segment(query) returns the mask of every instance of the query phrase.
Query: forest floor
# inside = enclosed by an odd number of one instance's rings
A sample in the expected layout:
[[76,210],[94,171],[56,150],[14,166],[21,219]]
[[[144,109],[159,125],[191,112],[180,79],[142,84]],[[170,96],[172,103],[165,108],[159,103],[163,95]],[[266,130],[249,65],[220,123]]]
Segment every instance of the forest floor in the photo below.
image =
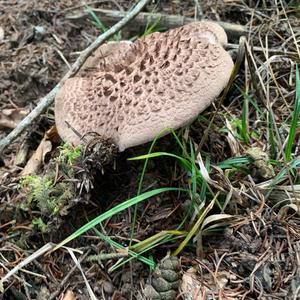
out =
[[[152,159],[127,160],[148,153],[152,143],[128,149],[115,157],[114,163],[98,168],[87,167],[85,158],[80,150],[68,147],[52,136],[51,129],[55,122],[53,105],[0,155],[0,279],[16,268],[4,282],[0,281],[0,299],[92,299],[93,295],[98,299],[146,299],[144,289],[156,265],[163,264],[165,256],[175,253],[181,264],[175,271],[181,281],[164,291],[173,290],[178,299],[300,299],[300,227],[299,210],[300,188],[300,143],[299,139],[300,81],[297,67],[300,62],[300,7],[297,1],[271,0],[210,0],[198,1],[203,11],[199,14],[195,0],[154,0],[143,11],[151,14],[160,13],[243,25],[247,30],[242,48],[238,35],[229,34],[228,50],[234,59],[242,58],[236,77],[226,94],[222,95],[188,127],[159,139],[151,150]],[[16,125],[60,80],[77,57],[102,31],[102,26],[92,14],[90,9],[128,10],[136,1],[127,0],[85,1],[77,0],[38,1],[13,0],[0,2],[0,139],[4,138]],[[158,23],[138,26],[129,25],[121,31],[121,40],[166,28]],[[54,251],[39,252],[44,245],[49,250],[79,229],[80,233],[68,243]],[[131,202],[122,210],[116,213],[116,207],[128,199],[142,199],[136,207]],[[98,221],[85,231],[84,226],[93,219]],[[37,164],[28,163],[35,153]],[[112,212],[106,218],[102,217],[106,211]],[[165,293],[164,295],[154,299],[168,299]],[[181,188],[174,192],[169,188]]]

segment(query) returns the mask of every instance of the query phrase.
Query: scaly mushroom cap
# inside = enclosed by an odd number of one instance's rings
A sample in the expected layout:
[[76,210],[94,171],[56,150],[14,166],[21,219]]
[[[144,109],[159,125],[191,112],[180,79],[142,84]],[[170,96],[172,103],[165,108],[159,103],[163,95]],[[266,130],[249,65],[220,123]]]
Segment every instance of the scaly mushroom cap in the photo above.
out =
[[117,43],[109,43],[102,45],[86,63],[76,77],[67,80],[63,87],[56,96],[55,103],[56,126],[62,139],[74,145],[83,143],[78,133],[82,136],[90,132],[96,132],[104,138],[112,139],[121,152],[127,148],[153,140],[160,131],[166,128],[176,129],[193,121],[220,93],[228,82],[233,66],[232,58],[223,48],[227,42],[227,35],[220,26],[211,22],[197,22],[163,33],[154,33],[134,43],[123,42]]

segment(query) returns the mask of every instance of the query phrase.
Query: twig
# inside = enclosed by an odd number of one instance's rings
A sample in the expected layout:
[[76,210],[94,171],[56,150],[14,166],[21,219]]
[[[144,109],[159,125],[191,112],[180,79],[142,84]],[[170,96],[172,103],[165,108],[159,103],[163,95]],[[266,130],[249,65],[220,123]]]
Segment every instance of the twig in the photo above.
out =
[[50,243],[48,243],[42,247],[29,256],[8,272],[0,281],[0,292],[2,292],[3,288],[3,283],[8,280],[11,276],[16,274],[18,271],[37,258],[44,254],[48,251],[54,248],[54,244]]
[[109,2],[113,3],[120,11],[124,11],[123,7],[116,1],[114,0],[99,0],[97,1],[93,1],[86,3],[82,3],[76,6],[70,7],[63,10],[58,13],[60,14],[64,14],[70,11],[78,9],[84,7],[90,6],[94,4],[97,4]]
[[53,102],[56,94],[63,85],[66,80],[77,73],[80,68],[86,60],[91,54],[94,51],[103,43],[109,38],[115,34],[121,29],[132,19],[138,14],[149,1],[150,0],[140,0],[133,9],[130,10],[127,14],[123,12],[123,18],[117,23],[104,33],[97,37],[95,41],[88,47],[83,51],[72,66],[72,67],[61,80],[46,96],[42,98],[38,104],[17,126],[13,131],[8,134],[5,138],[0,141],[0,154],[10,144],[27,128],[32,124],[34,120],[38,118]]
[[28,300],[31,300],[32,299],[30,295],[30,293],[28,287],[26,283],[25,277],[22,273],[21,277],[23,280],[23,286],[25,291],[26,297]]
[[[195,21],[195,19],[189,17],[174,15],[169,15],[157,13],[158,14],[150,13],[140,13],[133,21],[128,24],[128,30],[135,31],[140,31],[140,27],[144,27],[148,24],[159,20],[158,25],[163,27],[170,28],[178,27]],[[93,10],[103,23],[108,24],[115,22],[120,19],[124,17],[125,13],[118,11],[95,8]],[[223,27],[227,34],[230,39],[241,37],[239,36],[245,35],[248,31],[247,27],[242,25],[225,22],[216,21],[218,24]],[[76,15],[67,15],[66,18],[70,20],[84,19],[91,15],[88,13],[81,13]]]
[[[67,282],[71,276],[75,271],[77,269],[77,265],[75,264],[71,269],[60,283],[56,291],[55,291],[50,295],[49,300],[52,300],[56,298],[60,292],[65,286]],[[91,250],[88,250],[82,257],[78,259],[79,263],[81,263],[87,257]]]
[[129,255],[128,252],[122,252],[118,253],[101,253],[96,255],[92,255],[86,258],[86,261],[90,262],[94,262],[95,261],[100,263],[102,260],[117,259],[130,256]]

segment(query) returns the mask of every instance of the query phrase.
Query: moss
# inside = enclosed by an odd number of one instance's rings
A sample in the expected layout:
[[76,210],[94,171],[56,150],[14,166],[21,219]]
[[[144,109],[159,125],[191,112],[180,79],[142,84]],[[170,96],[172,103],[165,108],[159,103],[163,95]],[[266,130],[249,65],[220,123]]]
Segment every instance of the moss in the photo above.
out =
[[62,182],[54,183],[54,174],[48,174],[46,175],[42,175],[26,176],[22,178],[20,183],[21,187],[25,189],[27,196],[27,206],[32,207],[37,206],[39,209],[43,215],[55,215],[59,214],[63,207],[74,195],[74,189],[72,184],[67,182]]
[[24,176],[19,182],[19,187],[25,197],[19,203],[19,207],[22,211],[26,211],[29,215],[35,228],[42,233],[52,232],[60,227],[63,223],[63,216],[67,216],[70,210],[78,201],[75,200],[88,198],[88,192],[82,196],[81,191],[90,179],[84,165],[82,155],[82,147],[73,147],[67,144],[60,146],[58,156],[50,161],[46,168],[47,170],[44,174]]
[[74,162],[81,156],[82,152],[82,146],[80,146],[74,147],[68,144],[64,144],[59,148],[60,152],[58,157],[58,161],[62,163],[66,163],[65,162],[69,165],[73,165]]
[[45,224],[45,222],[41,219],[43,218],[38,217],[40,218],[36,218],[32,220],[32,224],[36,226],[37,226],[38,229],[43,233],[47,232],[47,224]]

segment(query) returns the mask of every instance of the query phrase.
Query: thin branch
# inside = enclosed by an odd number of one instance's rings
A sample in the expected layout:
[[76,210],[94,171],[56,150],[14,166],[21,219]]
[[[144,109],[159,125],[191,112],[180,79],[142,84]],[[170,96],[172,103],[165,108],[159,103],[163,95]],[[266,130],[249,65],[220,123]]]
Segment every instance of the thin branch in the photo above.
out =
[[26,258],[17,265],[12,269],[3,277],[0,280],[0,294],[3,290],[3,283],[8,280],[11,276],[16,274],[19,270],[23,268],[37,258],[41,256],[47,252],[48,251],[53,249],[55,245],[52,243],[48,243],[42,247]]
[[[67,274],[64,278],[59,284],[57,289],[50,295],[49,300],[51,300],[56,299],[60,292],[66,285],[68,281],[71,276],[75,271],[77,269],[77,265],[75,264]],[[79,263],[80,263],[87,257],[91,250],[88,250],[83,256],[78,259]]]
[[[129,23],[126,29],[130,31],[137,32],[143,30],[146,24],[153,23],[158,21],[157,25],[167,28],[172,28],[182,26],[192,22],[196,22],[194,18],[177,15],[170,15],[158,13],[148,13],[142,12],[133,20]],[[99,17],[104,24],[110,24],[119,20],[124,17],[125,12],[103,9],[97,8],[93,8],[93,12]],[[231,39],[237,39],[241,36],[247,34],[248,30],[247,26],[231,23],[218,21],[214,21],[224,28],[230,40]],[[90,17],[90,14],[86,12],[82,13],[74,14],[68,14],[65,19],[73,20],[84,19]],[[199,15],[200,21],[201,19]]]
[[109,38],[115,34],[119,31],[132,19],[138,15],[143,8],[150,0],[140,0],[135,7],[130,10],[118,23],[113,26],[108,30],[96,38],[94,42],[82,52],[70,69],[57,85],[44,97],[40,101],[36,107],[19,123],[16,128],[9,133],[5,138],[0,141],[0,154],[9,145],[27,128],[51,105],[54,101],[55,96],[59,90],[63,85],[67,79],[76,74],[80,68],[86,60],[91,54],[94,51]]

